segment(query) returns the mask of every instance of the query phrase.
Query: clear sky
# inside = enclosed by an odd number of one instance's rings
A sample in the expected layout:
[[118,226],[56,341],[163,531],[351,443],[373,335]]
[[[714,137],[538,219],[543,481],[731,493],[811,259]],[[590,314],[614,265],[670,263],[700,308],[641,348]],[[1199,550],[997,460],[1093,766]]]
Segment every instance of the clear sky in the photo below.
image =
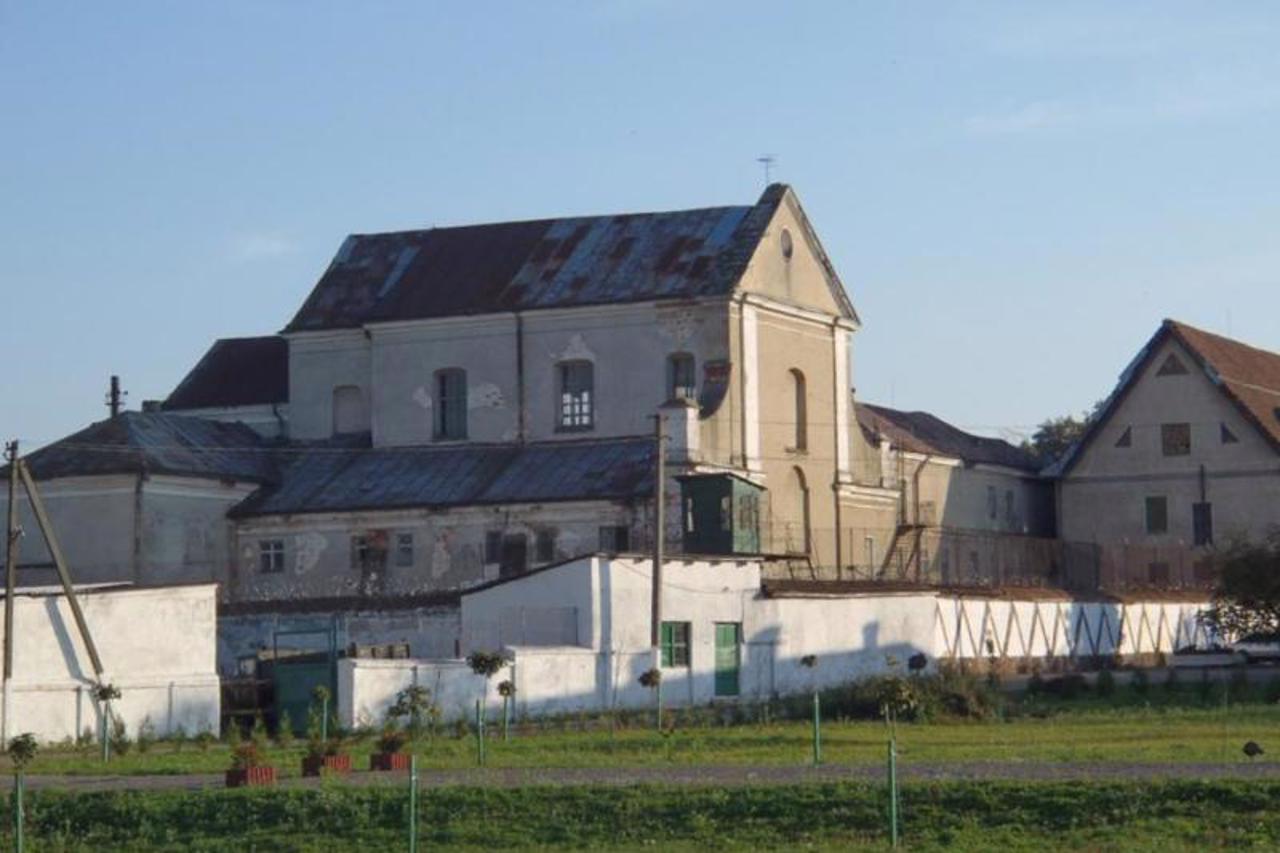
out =
[[1166,315],[1280,350],[1280,8],[1273,3],[770,3],[645,0],[613,3],[27,2],[0,0],[0,434],[36,443],[54,439],[102,417],[107,375],[121,374],[132,406],[166,395],[215,337],[277,332],[304,298],[347,233],[521,218],[752,203],[764,185],[758,155],[777,155],[776,178],[794,185],[865,322],[855,339],[854,377],[860,400],[928,410],[967,428],[1023,434],[1044,417],[1089,407]]

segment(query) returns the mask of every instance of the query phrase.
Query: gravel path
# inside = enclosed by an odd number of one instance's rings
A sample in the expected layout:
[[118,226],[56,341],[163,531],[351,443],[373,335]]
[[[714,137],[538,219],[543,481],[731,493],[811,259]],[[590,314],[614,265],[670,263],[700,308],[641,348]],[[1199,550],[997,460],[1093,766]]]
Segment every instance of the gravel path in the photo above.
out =
[[[452,785],[514,787],[537,785],[615,785],[638,784],[705,785],[762,785],[849,780],[873,781],[885,778],[884,767],[861,765],[824,765],[816,768],[809,766],[682,766],[615,768],[505,769],[426,771],[419,774],[426,788]],[[1073,780],[1246,779],[1280,779],[1280,761],[1251,763],[1140,764],[1112,763],[1047,763],[975,762],[900,766],[901,779],[925,781],[998,780],[1050,781]],[[57,789],[73,791],[128,790],[198,790],[224,787],[222,774],[86,776],[28,776],[28,789]],[[408,774],[355,772],[341,780],[352,785],[405,785]],[[314,787],[322,783],[317,779],[282,779],[283,787]],[[6,776],[0,784],[0,789],[10,789],[13,781]]]

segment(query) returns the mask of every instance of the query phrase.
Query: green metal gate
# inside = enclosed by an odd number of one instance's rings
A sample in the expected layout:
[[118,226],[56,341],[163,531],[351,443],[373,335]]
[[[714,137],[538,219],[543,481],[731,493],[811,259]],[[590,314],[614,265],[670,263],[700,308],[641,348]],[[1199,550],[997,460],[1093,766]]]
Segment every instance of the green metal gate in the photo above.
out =
[[[336,643],[336,624],[330,628],[276,631],[273,643],[273,661],[274,701],[277,723],[287,714],[295,734],[304,734],[313,702],[312,693],[317,686],[325,686],[330,694],[329,713],[333,714],[336,709],[337,688],[336,669],[337,650]],[[279,649],[280,637],[323,635],[326,647],[322,651],[281,656]]]
[[740,689],[740,651],[741,629],[740,623],[715,623],[715,696],[738,696]]

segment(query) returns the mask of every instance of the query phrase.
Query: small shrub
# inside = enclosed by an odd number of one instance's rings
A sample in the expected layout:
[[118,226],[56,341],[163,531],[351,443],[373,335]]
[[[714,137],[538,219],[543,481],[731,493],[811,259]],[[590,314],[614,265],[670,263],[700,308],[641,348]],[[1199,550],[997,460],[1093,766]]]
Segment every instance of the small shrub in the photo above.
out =
[[651,689],[655,689],[660,685],[662,677],[661,671],[656,668],[651,668],[639,674],[638,681],[642,686]]
[[232,751],[232,762],[231,766],[233,770],[245,770],[262,766],[263,762],[260,751],[256,743],[251,740],[239,743]]
[[409,739],[408,733],[398,728],[389,720],[384,726],[377,740],[377,750],[382,753],[397,753],[402,751],[407,744]]
[[133,742],[128,733],[126,724],[122,718],[113,716],[110,728],[110,739],[112,751],[116,754],[122,756],[128,754]]
[[1116,689],[1115,677],[1111,669],[1105,668],[1098,672],[1095,682],[1095,689],[1099,697],[1108,698],[1114,696]]
[[38,742],[32,733],[23,733],[12,738],[6,748],[6,752],[16,769],[22,771],[35,757],[39,748]]
[[488,679],[501,670],[508,662],[509,658],[503,651],[488,652],[484,651],[476,651],[466,657],[467,663],[474,673]]
[[239,722],[234,718],[229,718],[227,724],[226,741],[233,751],[244,741],[243,733]]
[[275,741],[278,747],[282,749],[288,749],[293,746],[295,739],[295,735],[292,721],[287,711],[281,711],[277,724]]
[[510,680],[504,680],[497,685],[497,690],[500,696],[506,699],[514,697],[516,690],[514,682]]
[[803,667],[810,669],[814,668],[817,663],[817,656],[813,654],[808,654],[803,656],[799,660],[799,664]]
[[208,723],[202,723],[193,739],[199,751],[206,752],[216,739]]
[[1146,669],[1139,668],[1133,671],[1130,683],[1130,687],[1137,696],[1144,697],[1148,695],[1150,686],[1150,678]]
[[182,749],[186,744],[190,738],[185,728],[182,724],[178,724],[171,731],[168,738],[175,753],[181,752]]
[[86,726],[76,738],[76,746],[80,748],[85,748],[93,744],[95,738],[95,734],[92,727]]
[[150,751],[156,740],[156,734],[155,727],[149,715],[146,715],[139,725],[136,735],[136,744],[139,753],[144,754]]
[[268,738],[268,733],[264,718],[260,710],[255,715],[251,725],[249,736],[249,740],[256,744],[260,750],[264,748]]
[[396,699],[387,712],[388,720],[395,722],[404,720],[403,725],[411,738],[416,741],[429,727],[433,732],[439,717],[439,710],[431,700],[431,692],[427,688],[416,685],[412,685],[398,693]]

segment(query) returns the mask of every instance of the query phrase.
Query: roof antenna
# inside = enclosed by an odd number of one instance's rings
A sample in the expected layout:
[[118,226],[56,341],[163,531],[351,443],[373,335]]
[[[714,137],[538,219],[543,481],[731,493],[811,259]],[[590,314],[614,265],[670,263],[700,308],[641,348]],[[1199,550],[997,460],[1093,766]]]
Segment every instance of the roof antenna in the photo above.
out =
[[773,167],[777,160],[777,156],[772,154],[765,154],[755,159],[761,164],[763,169],[766,187],[772,183],[772,173]]
[[120,387],[120,383],[118,375],[110,375],[109,391],[106,396],[106,404],[109,409],[111,418],[114,419],[119,415],[123,406],[123,397],[127,396],[128,391],[122,391]]

